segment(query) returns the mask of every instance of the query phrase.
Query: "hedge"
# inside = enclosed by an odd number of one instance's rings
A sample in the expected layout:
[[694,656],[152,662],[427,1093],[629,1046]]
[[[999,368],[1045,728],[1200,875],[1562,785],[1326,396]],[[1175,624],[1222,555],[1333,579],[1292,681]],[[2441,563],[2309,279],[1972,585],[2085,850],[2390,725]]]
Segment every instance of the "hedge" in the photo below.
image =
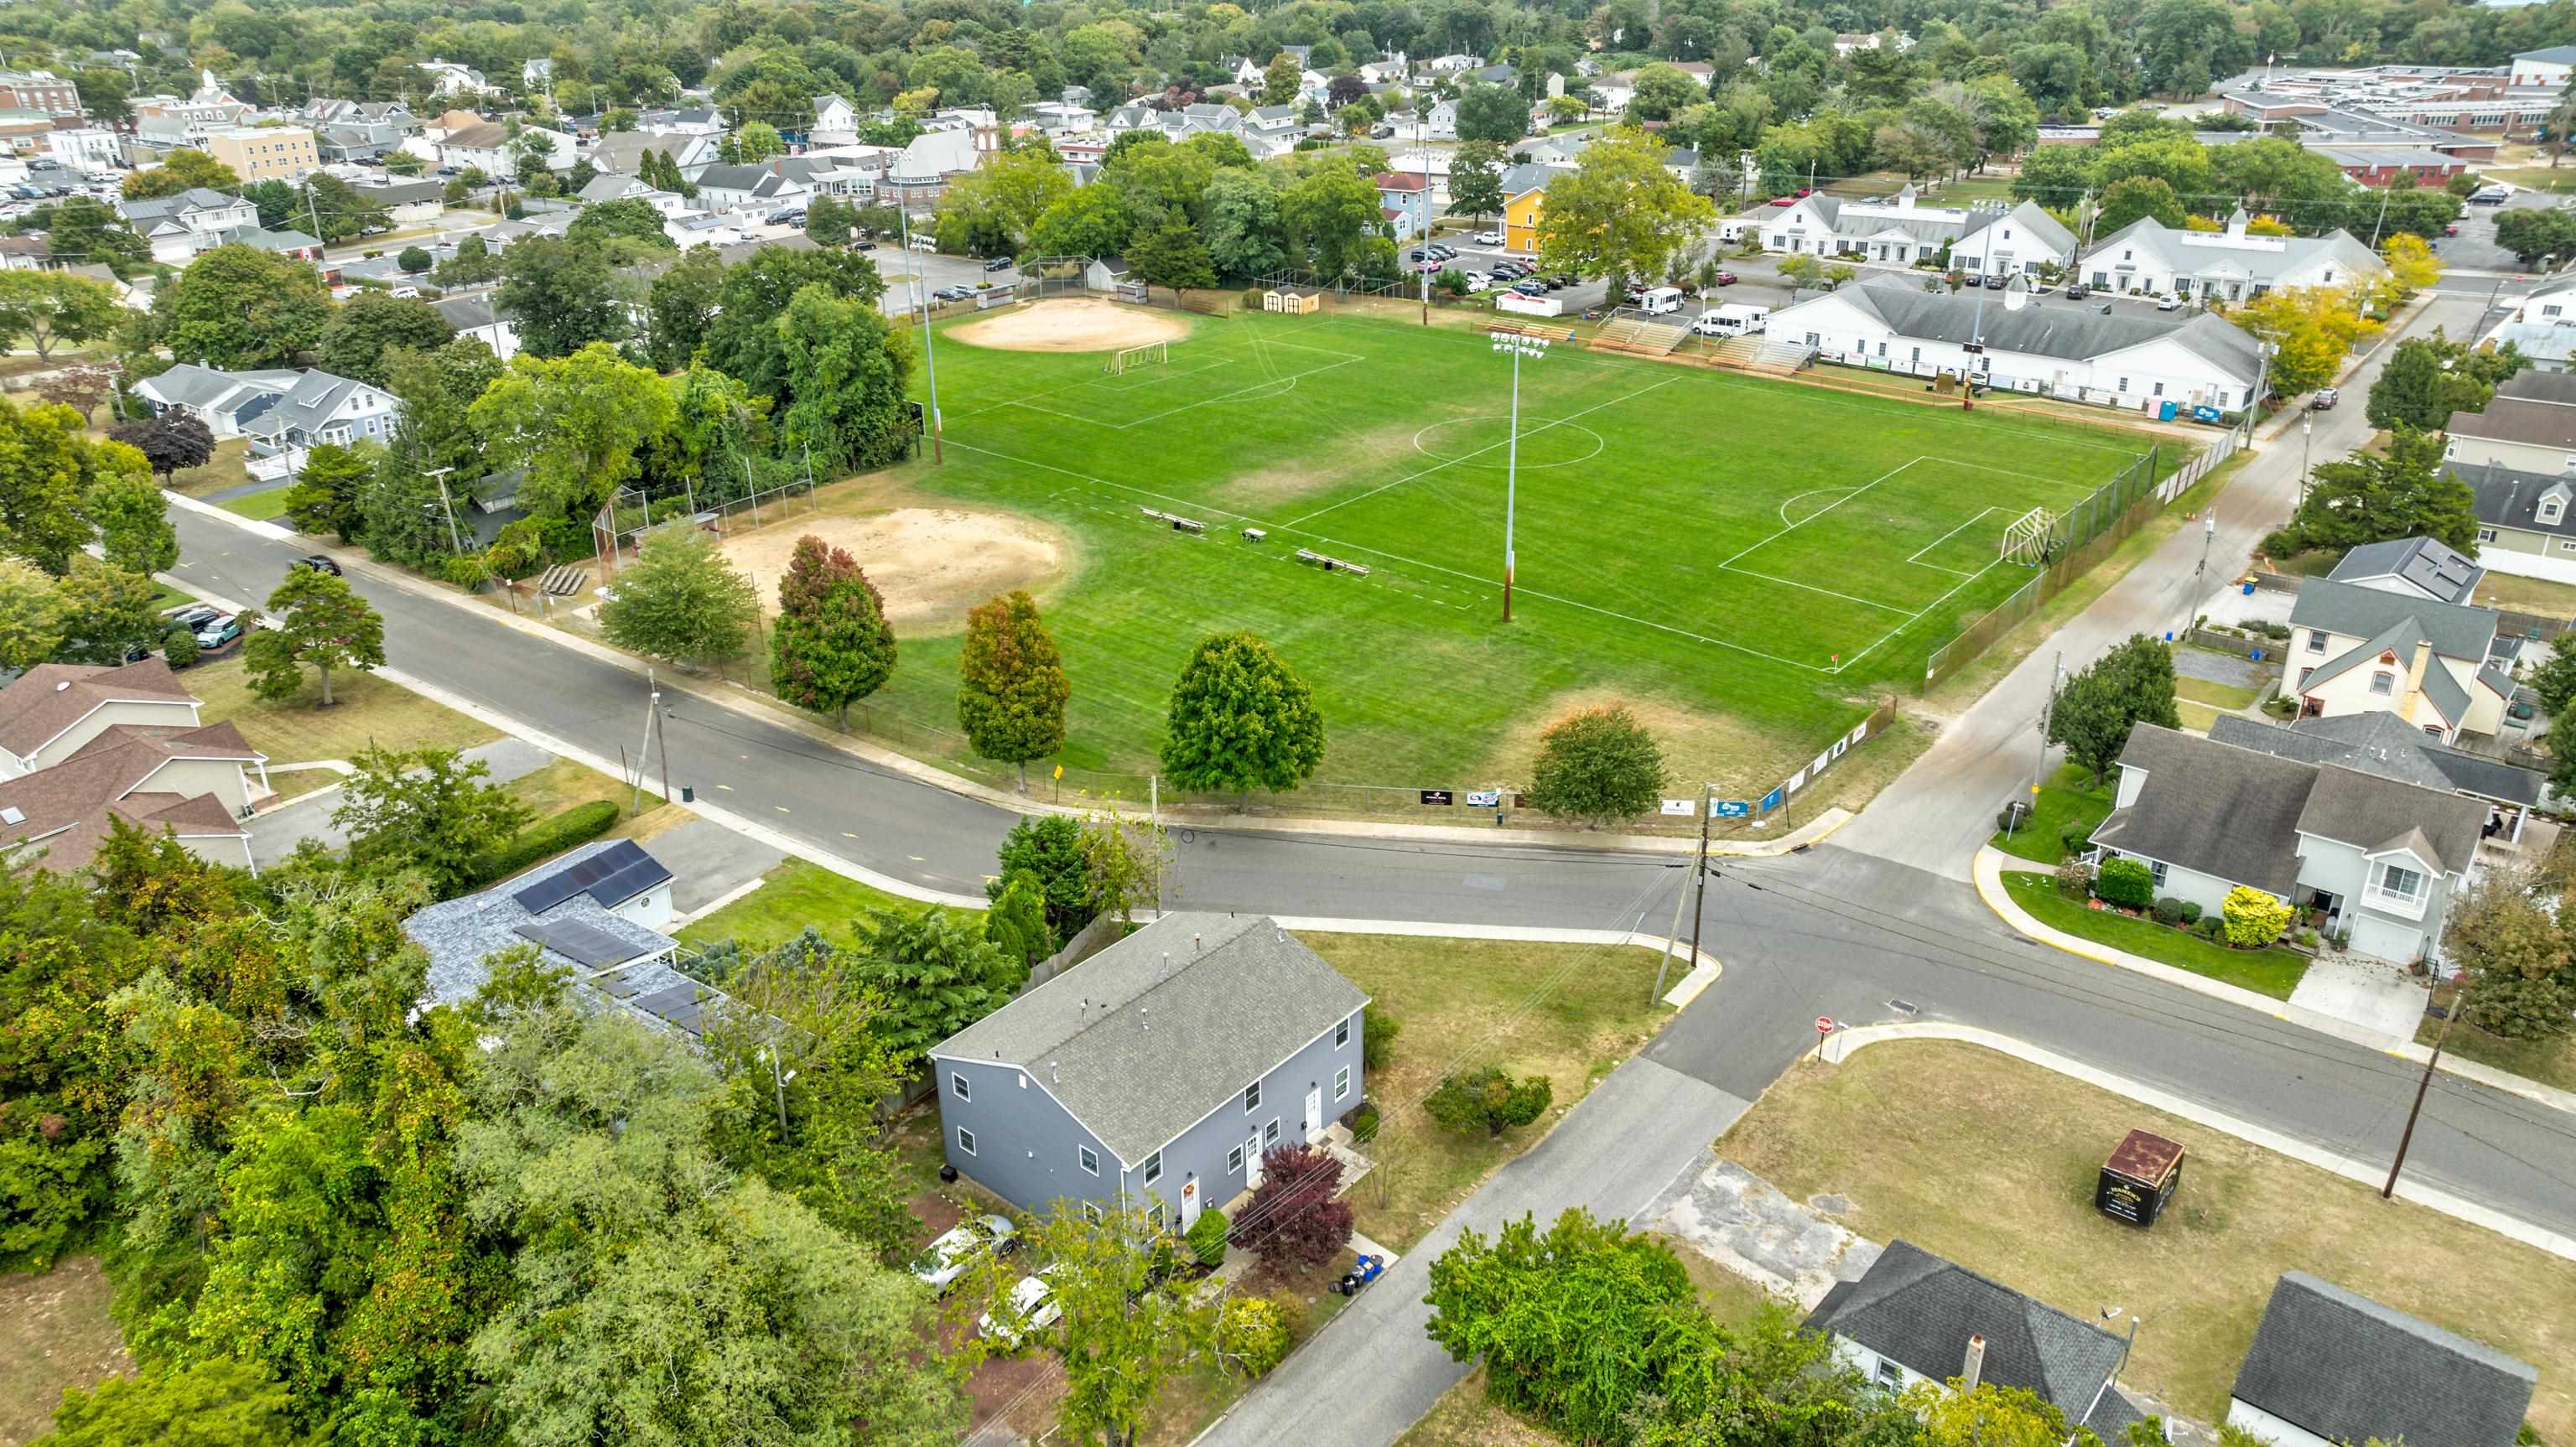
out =
[[486,883],[513,874],[551,855],[598,838],[616,824],[621,810],[613,800],[596,800],[570,807],[537,823],[477,860],[475,876]]
[[1185,1241],[1201,1265],[1212,1268],[1221,1264],[1226,1247],[1228,1220],[1224,1212],[1212,1207],[1203,1211],[1186,1233]]

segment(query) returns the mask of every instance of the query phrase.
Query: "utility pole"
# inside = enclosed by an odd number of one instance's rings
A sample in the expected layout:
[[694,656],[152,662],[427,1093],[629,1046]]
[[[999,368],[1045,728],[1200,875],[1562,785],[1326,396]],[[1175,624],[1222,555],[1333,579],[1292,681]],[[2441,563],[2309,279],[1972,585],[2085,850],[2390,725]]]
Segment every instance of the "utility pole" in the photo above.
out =
[[2313,411],[2302,413],[2302,469],[2299,482],[2297,507],[2303,507],[2310,480],[2310,461],[2312,450]]
[[459,532],[453,511],[445,476],[455,470],[452,466],[429,469],[425,474],[437,479],[450,536],[452,553],[463,554]]
[[1700,960],[1700,956],[1708,864],[1708,854],[1712,821],[1713,783],[1704,783],[1701,805],[1701,827],[1695,867],[1695,897],[1693,909],[1692,964],[1695,969]]
[[2196,606],[2201,597],[2200,586],[2205,574],[2214,537],[2215,525],[2215,504],[2204,511],[2204,548],[2199,562],[2196,566],[2191,586],[2187,587],[2182,618],[2174,636],[2178,641],[2187,638]]
[[2382,200],[2369,245],[2375,253],[2385,220],[2385,215],[2393,188],[2382,186]]
[[1516,466],[1519,408],[1520,363],[1524,356],[1535,358],[1543,356],[1549,344],[1543,339],[1497,332],[1492,338],[1492,349],[1497,352],[1509,352],[1512,356],[1511,408],[1507,444],[1507,475],[1503,605],[1503,622],[1510,623],[1515,571],[1514,529],[1516,505]]
[[1663,994],[1671,957],[1678,944],[1678,933],[1683,909],[1688,900],[1690,890],[1686,887],[1677,893],[1674,914],[1660,962],[1657,980],[1647,1003],[1650,1007]]
[[2063,650],[2058,649],[2054,658],[2048,696],[2044,701],[2040,724],[2038,749],[2031,786],[2031,811],[2035,813],[2035,799],[2045,781],[2047,752],[2053,717],[2054,701],[2064,679]]
[[650,688],[651,718],[652,731],[659,755],[663,803],[672,803],[668,773],[667,735],[664,726],[657,678],[648,664],[648,684]]
[[2391,1198],[2410,1148],[2412,1135],[2422,1110],[2433,1074],[2438,1065],[2449,1029],[2464,1011],[2466,990],[2463,986],[2455,992],[2424,1068],[2382,1195],[2384,1200]]

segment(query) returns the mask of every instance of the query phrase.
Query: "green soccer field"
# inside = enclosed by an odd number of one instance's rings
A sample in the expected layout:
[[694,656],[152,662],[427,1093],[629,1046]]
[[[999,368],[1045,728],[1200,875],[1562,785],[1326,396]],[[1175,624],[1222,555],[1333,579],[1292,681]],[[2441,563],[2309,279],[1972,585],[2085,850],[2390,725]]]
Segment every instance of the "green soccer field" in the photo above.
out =
[[[1104,354],[994,351],[941,338],[937,359],[947,461],[907,465],[895,480],[941,500],[1025,514],[1064,535],[1073,565],[1041,593],[1074,686],[1067,769],[1139,775],[1153,766],[1171,679],[1201,633],[1244,627],[1268,637],[1314,685],[1328,722],[1328,754],[1317,780],[1414,788],[1520,782],[1534,734],[1573,701],[1627,699],[1664,733],[1679,777],[1763,788],[1860,719],[1876,694],[1913,691],[1929,651],[2032,576],[2000,555],[2006,525],[2035,508],[2066,509],[2133,463],[2140,450],[2108,430],[1970,414],[1561,347],[1521,366],[1514,621],[1500,621],[1512,363],[1481,335],[1346,316],[1197,318],[1163,361],[1108,373]],[[902,664],[871,713],[953,730],[955,633],[906,634]],[[1301,549],[1366,566],[1365,576],[1300,563]],[[1180,531],[1147,511],[1204,523],[1204,533]]]

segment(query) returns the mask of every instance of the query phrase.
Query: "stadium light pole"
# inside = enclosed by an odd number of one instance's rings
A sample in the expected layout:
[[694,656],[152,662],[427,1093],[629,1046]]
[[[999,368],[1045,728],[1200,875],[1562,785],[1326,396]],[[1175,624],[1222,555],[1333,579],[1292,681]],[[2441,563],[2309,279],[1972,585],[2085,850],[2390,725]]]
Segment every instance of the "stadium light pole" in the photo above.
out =
[[944,464],[941,421],[936,384],[935,347],[928,303],[922,292],[920,262],[910,246],[908,208],[897,204],[907,268],[911,278],[911,292],[920,311],[929,393],[928,421],[934,452],[934,465]]
[[1507,480],[1504,561],[1503,620],[1510,623],[1515,566],[1514,529],[1516,502],[1516,460],[1519,412],[1520,364],[1524,357],[1535,359],[1543,356],[1549,344],[1545,339],[1497,333],[1492,336],[1493,350],[1498,353],[1510,352],[1512,359],[1510,430],[1507,440]]

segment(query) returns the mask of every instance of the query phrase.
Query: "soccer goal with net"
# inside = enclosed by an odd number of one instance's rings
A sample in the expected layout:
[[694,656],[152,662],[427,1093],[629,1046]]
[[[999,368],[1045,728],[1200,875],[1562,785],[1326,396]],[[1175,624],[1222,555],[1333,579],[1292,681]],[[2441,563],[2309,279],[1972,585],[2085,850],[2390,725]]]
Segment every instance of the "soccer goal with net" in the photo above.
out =
[[1122,375],[1125,371],[1135,367],[1168,362],[1168,342],[1159,341],[1124,349],[1113,354],[1103,368],[1109,375]]
[[2051,561],[2055,553],[2059,518],[2047,508],[2034,508],[2007,526],[2002,537],[2001,554],[2005,560],[2036,566]]

